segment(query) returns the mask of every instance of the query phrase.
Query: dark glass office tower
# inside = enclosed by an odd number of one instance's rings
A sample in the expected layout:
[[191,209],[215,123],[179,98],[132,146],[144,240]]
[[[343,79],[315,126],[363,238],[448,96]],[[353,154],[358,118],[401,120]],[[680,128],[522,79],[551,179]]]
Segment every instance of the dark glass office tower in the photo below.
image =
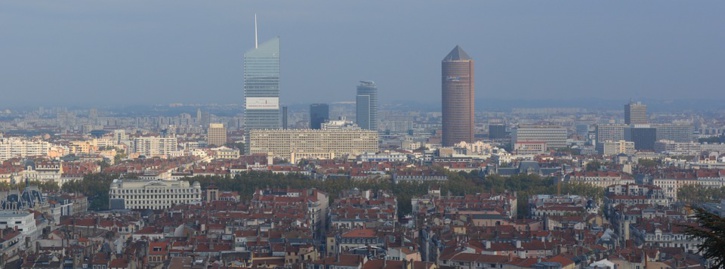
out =
[[280,63],[279,37],[276,37],[248,51],[244,55],[244,68],[245,120],[245,128],[247,132],[252,129],[280,129],[280,118],[279,93]]
[[372,81],[360,81],[360,85],[357,86],[356,107],[356,122],[359,127],[363,129],[378,131],[377,119],[378,111],[377,85]]
[[310,107],[310,129],[321,129],[322,123],[326,122],[329,118],[329,106],[326,104],[311,104]]
[[474,61],[457,45],[442,61],[442,145],[448,147],[453,145],[462,141],[473,142],[474,136]]

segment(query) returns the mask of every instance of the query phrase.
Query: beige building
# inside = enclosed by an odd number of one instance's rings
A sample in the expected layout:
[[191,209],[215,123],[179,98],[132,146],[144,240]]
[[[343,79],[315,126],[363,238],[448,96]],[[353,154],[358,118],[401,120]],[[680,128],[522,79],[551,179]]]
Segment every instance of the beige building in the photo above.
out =
[[553,125],[535,125],[521,124],[512,131],[512,142],[515,144],[523,142],[546,142],[546,150],[552,149],[563,148],[567,148],[567,129],[561,126]]
[[109,195],[111,209],[151,209],[153,210],[170,208],[172,205],[183,204],[196,204],[201,202],[201,188],[199,182],[194,182],[193,185],[186,181],[170,181],[148,180],[128,180],[116,179],[111,184]]
[[611,156],[615,155],[622,154],[630,155],[636,153],[634,142],[622,140],[614,141],[608,141],[603,142],[603,155],[607,156]]
[[177,150],[177,137],[167,137],[147,136],[142,137],[138,137],[134,139],[132,150],[131,152],[148,157],[166,156]]
[[238,149],[234,149],[222,146],[222,147],[213,148],[210,150],[214,153],[213,154],[214,159],[236,159],[240,158],[240,153]]
[[225,145],[227,141],[227,138],[226,129],[224,125],[220,123],[211,123],[208,128],[207,141],[208,145],[221,146]]
[[369,130],[323,130],[301,129],[276,129],[274,130],[250,130],[249,135],[250,144],[249,147],[249,154],[256,154],[261,153],[268,154],[273,157],[277,157],[286,159],[292,162],[302,159],[329,159],[345,155],[350,155],[355,156],[367,152],[378,152],[378,132]]

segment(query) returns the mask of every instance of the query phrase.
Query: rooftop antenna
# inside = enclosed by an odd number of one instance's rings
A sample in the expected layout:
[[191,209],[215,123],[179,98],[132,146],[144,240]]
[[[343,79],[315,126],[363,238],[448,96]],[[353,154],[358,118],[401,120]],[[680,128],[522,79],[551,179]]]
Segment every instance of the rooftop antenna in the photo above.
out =
[[254,22],[255,28],[254,27],[255,33],[255,49],[259,48],[258,47],[258,42],[257,25],[257,17],[255,12]]

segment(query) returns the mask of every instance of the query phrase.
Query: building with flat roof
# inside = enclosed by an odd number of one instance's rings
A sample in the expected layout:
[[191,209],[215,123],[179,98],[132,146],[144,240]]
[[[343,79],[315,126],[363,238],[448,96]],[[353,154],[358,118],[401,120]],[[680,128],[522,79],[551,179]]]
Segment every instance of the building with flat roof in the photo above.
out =
[[221,123],[210,123],[207,133],[207,141],[208,145],[221,146],[225,145],[227,142],[227,137],[225,125]]
[[186,181],[135,180],[115,179],[111,184],[109,193],[110,205],[110,209],[151,209],[153,210],[166,209],[178,204],[197,204],[201,202],[201,188],[198,182],[191,184]]
[[33,213],[21,211],[0,211],[0,230],[9,228],[16,229],[23,234],[29,235],[37,232],[36,222]]
[[450,147],[462,141],[469,142],[474,142],[474,113],[475,109],[474,102],[475,91],[474,82],[474,61],[460,46],[456,46],[442,61],[442,145],[445,147]]
[[624,124],[599,124],[595,126],[596,132],[596,143],[602,143],[608,140],[613,141],[624,140],[624,129],[628,126]]
[[376,85],[373,81],[360,81],[360,85],[357,86],[356,107],[356,123],[362,129],[378,131],[378,89]]
[[329,120],[329,104],[312,104],[309,111],[310,123],[310,129],[321,129],[323,123]]
[[653,151],[656,140],[656,128],[651,127],[645,124],[646,125],[635,125],[631,127],[625,128],[625,140],[628,141],[634,142],[635,149],[639,151],[644,150],[649,150]]
[[314,159],[330,159],[341,156],[347,155],[356,156],[366,152],[378,152],[378,135],[377,131],[367,130],[352,130],[340,129],[334,130],[289,129],[291,130],[251,130],[249,134],[250,144],[250,149],[249,154],[268,154],[272,157],[284,158],[293,163],[301,159],[311,158]]
[[647,109],[646,105],[639,102],[631,102],[625,105],[625,124],[631,125],[632,124],[647,124],[648,122],[646,113]]
[[606,156],[610,156],[622,154],[630,155],[635,153],[636,149],[635,148],[635,143],[630,141],[621,140],[615,141],[608,141],[610,140],[602,142],[603,146],[602,154]]
[[512,140],[513,144],[524,142],[545,142],[547,151],[548,149],[567,148],[567,129],[561,126],[553,125],[526,125],[522,124],[513,130],[512,135]]
[[658,124],[653,126],[656,130],[656,140],[670,140],[676,142],[689,142],[693,141],[694,135],[694,126],[691,124]]
[[131,150],[132,153],[138,153],[147,157],[166,156],[177,150],[178,146],[177,138],[175,137],[144,136],[134,138]]

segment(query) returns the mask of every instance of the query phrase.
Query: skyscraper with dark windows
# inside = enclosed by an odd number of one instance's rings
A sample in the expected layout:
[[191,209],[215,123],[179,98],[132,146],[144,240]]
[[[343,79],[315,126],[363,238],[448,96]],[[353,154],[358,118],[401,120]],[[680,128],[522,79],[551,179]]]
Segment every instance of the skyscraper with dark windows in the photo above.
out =
[[357,86],[356,107],[356,122],[360,128],[364,129],[377,131],[378,129],[377,119],[378,113],[378,101],[377,92],[378,90],[376,84],[372,81],[360,81],[360,85]]
[[311,104],[310,107],[310,129],[321,129],[322,124],[328,120],[329,120],[329,106],[326,104]]
[[465,51],[460,48],[460,46],[456,46],[442,61],[442,142],[443,146],[451,146],[462,141],[473,142],[474,136],[474,62]]
[[258,129],[277,129],[281,128],[280,117],[279,93],[280,63],[279,37],[276,37],[266,42],[258,45],[255,44],[255,48],[244,53],[244,79],[245,109],[244,113],[245,121],[245,130]]

